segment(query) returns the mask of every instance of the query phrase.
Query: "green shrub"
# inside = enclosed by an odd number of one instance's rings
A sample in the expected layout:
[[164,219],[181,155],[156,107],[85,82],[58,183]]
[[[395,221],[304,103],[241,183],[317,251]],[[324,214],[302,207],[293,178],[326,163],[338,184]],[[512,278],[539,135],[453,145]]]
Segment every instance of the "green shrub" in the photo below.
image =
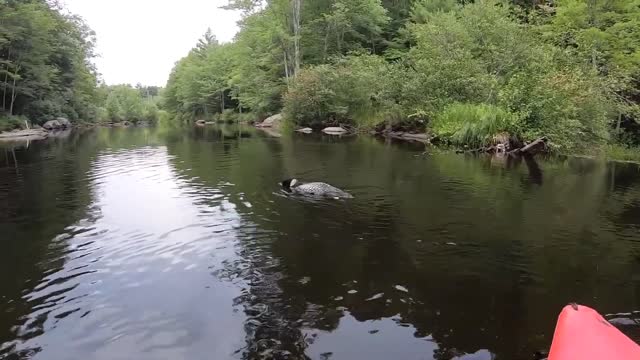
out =
[[257,116],[254,113],[250,112],[246,112],[242,113],[238,113],[237,116],[238,122],[244,123],[248,123],[256,120]]
[[220,115],[220,121],[227,123],[232,123],[237,121],[238,119],[238,113],[231,109],[224,109],[224,110]]
[[518,129],[524,140],[532,140],[543,135],[549,138],[551,147],[558,151],[567,152],[580,151],[588,147],[603,145],[609,138],[608,126],[612,104],[604,95],[598,83],[598,78],[593,74],[577,69],[560,69],[541,73],[522,73],[515,76],[501,89],[499,102],[503,107],[512,111],[516,111],[522,115],[522,120]]
[[159,115],[159,111],[158,107],[154,101],[150,99],[146,99],[143,103],[143,107],[141,119],[150,123],[156,123],[158,120]]
[[509,112],[501,108],[492,105],[482,104],[478,104],[455,103],[448,106],[439,114],[435,118],[431,125],[432,132],[439,137],[455,145],[460,146],[468,145],[474,147],[486,146],[491,143],[495,135],[505,132],[510,133],[516,128],[519,121],[518,115]]
[[[433,129],[454,143],[472,145],[486,142],[486,136],[505,126],[502,122],[502,115],[515,119],[508,127],[511,134],[526,140],[547,136],[553,149],[565,152],[578,151],[582,148],[599,146],[608,140],[607,130],[612,108],[612,100],[608,99],[602,81],[592,67],[568,57],[566,52],[541,41],[534,31],[514,17],[511,6],[496,0],[481,0],[459,7],[449,7],[449,12],[423,10],[424,14],[408,27],[415,43],[406,56],[414,76],[409,76],[403,90],[403,107],[412,112],[423,112],[430,118],[437,118]],[[492,104],[487,107],[476,105],[450,105],[455,103],[472,104]],[[484,111],[495,112],[494,116],[487,116]],[[469,123],[458,123],[462,119],[471,119]]]
[[293,85],[284,97],[284,112],[287,119],[291,119],[294,123],[300,126],[312,126],[326,121],[332,118],[332,120],[345,120],[346,116],[346,109],[338,104],[337,95],[332,87],[336,77],[329,65],[321,65],[301,71],[298,75]]
[[106,108],[102,107],[98,107],[96,110],[95,115],[95,121],[98,123],[106,123],[110,122],[109,113]]
[[144,103],[139,91],[127,85],[118,85],[109,88],[109,93],[106,100],[106,107],[110,120],[117,122],[120,121],[127,121],[134,122],[144,119],[145,113],[145,107],[150,106],[146,110],[152,111],[151,107],[156,105],[149,102]]
[[616,160],[640,162],[640,148],[636,148],[625,145],[613,144],[605,147],[605,156],[610,159]]
[[159,110],[157,114],[158,116],[157,124],[161,126],[168,125],[166,124],[172,123],[176,123],[172,117],[170,113],[164,110]]
[[0,115],[0,132],[4,131],[8,131],[16,129],[20,129],[25,127],[25,123],[28,121],[26,117],[22,116],[8,116]]
[[347,124],[357,126],[371,126],[388,118],[395,115],[399,110],[398,102],[400,82],[398,66],[388,63],[381,57],[373,55],[353,55],[338,59],[335,63],[316,66],[302,70],[298,75],[284,98],[284,110],[285,118],[299,126],[315,126],[335,124]]

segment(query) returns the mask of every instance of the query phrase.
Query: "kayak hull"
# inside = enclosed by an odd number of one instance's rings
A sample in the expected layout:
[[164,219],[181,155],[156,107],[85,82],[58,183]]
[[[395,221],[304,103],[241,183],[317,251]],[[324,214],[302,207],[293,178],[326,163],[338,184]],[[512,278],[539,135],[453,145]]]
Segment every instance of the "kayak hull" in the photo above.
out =
[[572,304],[565,307],[562,311],[558,319],[548,360],[640,360],[640,346],[621,332],[602,317],[597,311],[585,306]]

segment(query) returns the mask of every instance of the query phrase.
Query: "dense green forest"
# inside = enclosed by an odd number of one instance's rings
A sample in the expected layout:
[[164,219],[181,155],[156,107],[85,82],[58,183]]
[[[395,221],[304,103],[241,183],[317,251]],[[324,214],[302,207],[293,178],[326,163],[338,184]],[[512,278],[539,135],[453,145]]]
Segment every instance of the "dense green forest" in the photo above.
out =
[[220,43],[208,30],[188,55],[176,63],[164,91],[155,87],[101,84],[93,64],[95,35],[79,17],[67,13],[55,2],[43,0],[0,0],[0,79],[1,87],[0,130],[24,125],[25,119],[36,125],[57,117],[66,117],[75,122],[155,122],[161,117],[185,121],[199,119],[258,120],[281,111],[292,126],[344,125],[359,129],[408,129],[427,132],[437,140],[459,146],[483,146],[506,136],[523,142],[547,135],[553,148],[566,153],[640,145],[640,0],[562,0],[551,2],[516,0],[230,0],[226,8],[243,11],[239,32],[232,43]]
[[58,7],[43,0],[0,0],[0,77],[1,89],[0,126],[5,127],[24,122],[19,116],[23,116],[38,124],[59,116],[67,117],[72,120],[96,118],[96,72],[90,60],[93,56],[94,34],[80,18],[66,14]]
[[166,87],[164,106],[178,119],[232,117],[236,113],[247,119],[258,119],[283,111],[286,120],[296,126],[319,126],[339,124],[368,129],[382,126],[421,129],[447,143],[470,146],[489,143],[502,133],[526,142],[542,135],[549,137],[552,146],[559,151],[582,151],[614,144],[639,145],[640,0],[561,0],[552,2],[483,0],[469,1],[441,0],[231,0],[227,7],[244,11],[239,32],[232,43],[221,44],[208,32],[185,58],[177,62]]
[[26,120],[36,125],[58,117],[65,117],[76,123],[83,122],[87,123],[121,121],[125,120],[135,122],[141,120],[156,121],[160,113],[158,109],[159,89],[155,87],[146,87],[139,85],[134,88],[128,85],[109,86],[99,85],[97,73],[92,61],[94,55],[95,34],[79,17],[69,14],[56,2],[41,0],[0,0],[0,131],[23,126]]
[[135,88],[129,85],[100,86],[98,90],[99,93],[98,102],[101,106],[96,119],[99,122],[121,122],[126,121],[134,123],[146,122],[147,123],[153,123],[157,122],[164,112],[159,109],[159,104],[161,97],[161,88],[154,86],[144,86],[137,84]]

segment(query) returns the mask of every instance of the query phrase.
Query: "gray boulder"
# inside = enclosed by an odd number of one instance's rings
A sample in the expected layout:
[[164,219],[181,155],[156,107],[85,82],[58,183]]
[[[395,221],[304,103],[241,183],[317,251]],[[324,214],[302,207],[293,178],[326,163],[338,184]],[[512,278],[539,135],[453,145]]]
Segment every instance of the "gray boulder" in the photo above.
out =
[[63,117],[60,117],[55,120],[56,121],[62,126],[60,127],[67,129],[72,127],[72,123],[67,119]]
[[322,130],[324,133],[332,135],[337,135],[346,134],[348,131],[345,129],[341,127],[327,127]]
[[282,119],[282,114],[277,114],[267,118],[261,123],[255,126],[262,127],[268,127],[266,128],[273,127],[278,127]]
[[59,121],[55,120],[51,120],[46,122],[45,122],[42,127],[48,130],[57,130],[62,128],[62,125]]

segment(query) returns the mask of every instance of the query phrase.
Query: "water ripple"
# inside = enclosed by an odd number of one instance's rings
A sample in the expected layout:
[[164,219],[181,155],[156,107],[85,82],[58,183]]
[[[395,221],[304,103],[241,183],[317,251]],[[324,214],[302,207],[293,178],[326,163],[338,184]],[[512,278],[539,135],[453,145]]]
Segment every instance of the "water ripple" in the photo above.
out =
[[[92,132],[65,142],[44,143],[17,152],[18,167],[0,168],[0,233],[12,235],[1,239],[0,265],[0,359],[125,359],[189,358],[240,359],[385,359],[390,357],[454,359],[523,359],[549,345],[556,314],[567,301],[579,301],[612,313],[607,318],[629,334],[637,334],[634,294],[638,277],[635,261],[640,250],[638,227],[640,181],[635,168],[588,165],[583,167],[573,161],[541,162],[542,175],[533,180],[524,164],[505,164],[488,159],[436,154],[416,161],[414,150],[385,144],[366,138],[252,138],[203,129],[163,135],[151,129],[115,129]],[[355,194],[350,201],[309,201],[279,192],[276,183],[286,176],[330,182]]]

